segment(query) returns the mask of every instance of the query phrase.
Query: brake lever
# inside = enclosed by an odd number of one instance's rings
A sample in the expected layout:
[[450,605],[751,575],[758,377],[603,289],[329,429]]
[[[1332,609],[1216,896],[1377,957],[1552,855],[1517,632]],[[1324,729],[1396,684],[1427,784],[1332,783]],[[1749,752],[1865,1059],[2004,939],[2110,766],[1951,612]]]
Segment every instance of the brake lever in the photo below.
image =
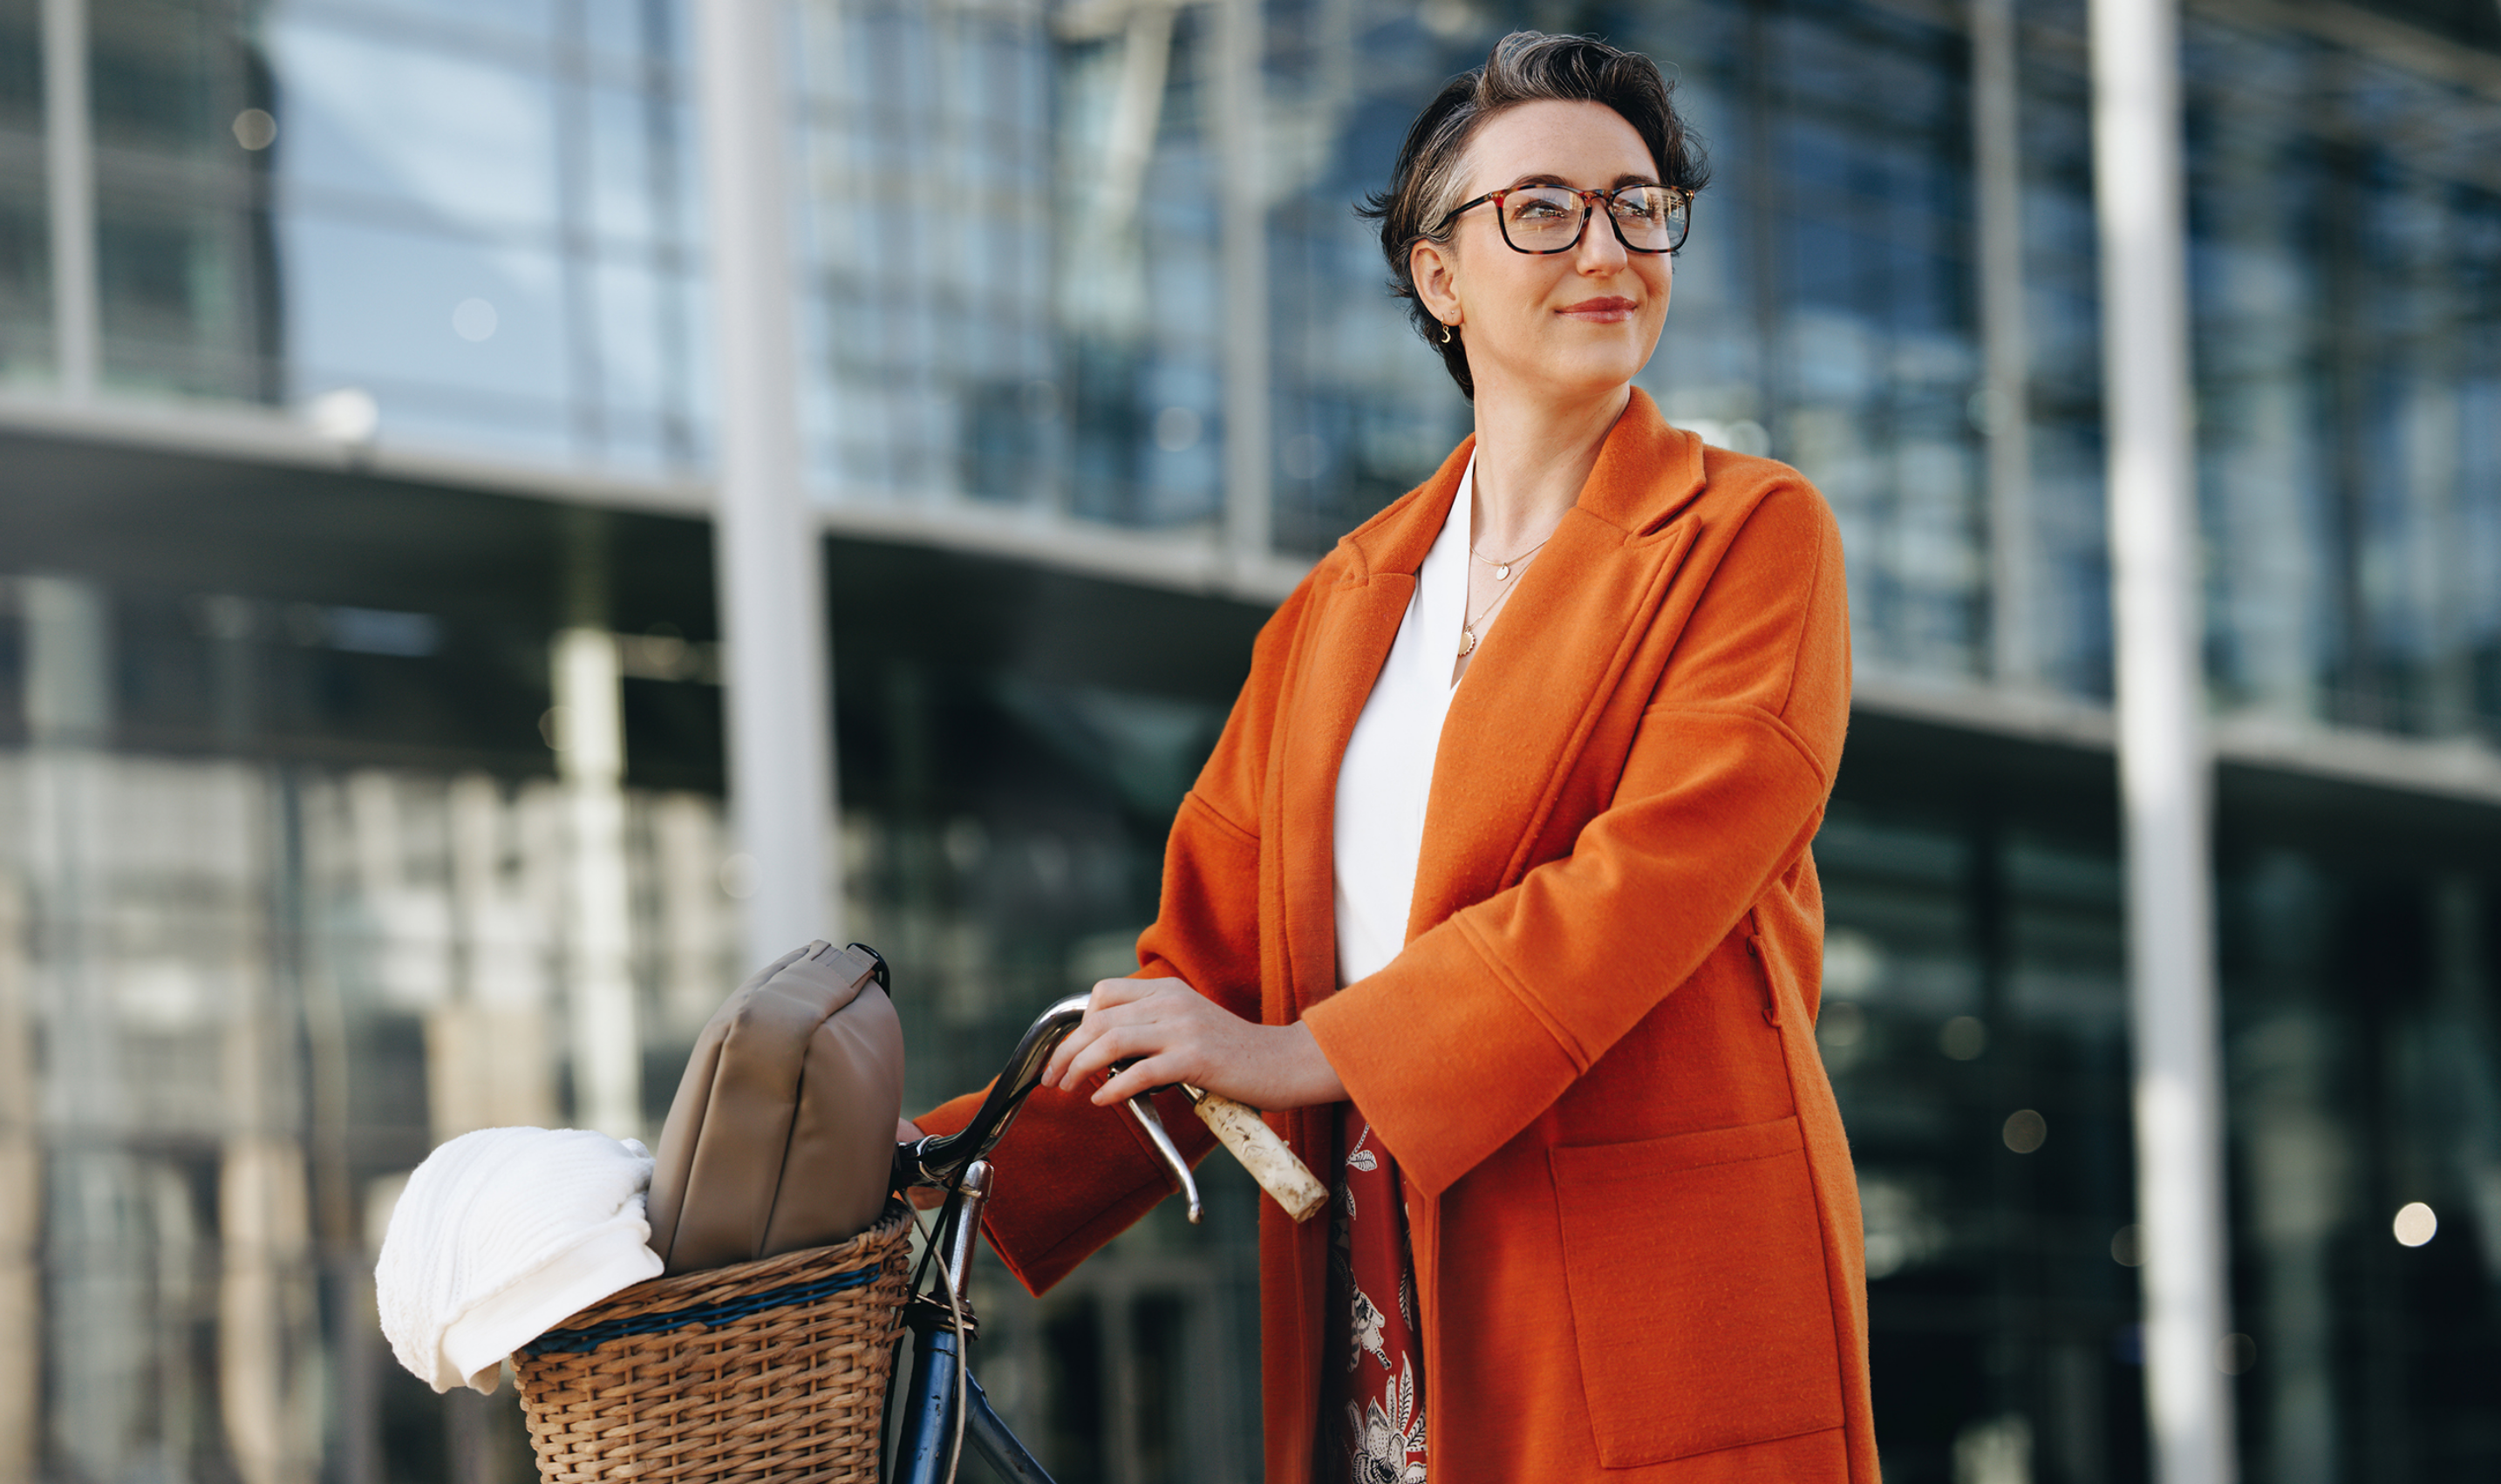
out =
[[1202,1203],[1192,1172],[1147,1096],[1142,1094],[1125,1099],[1125,1106],[1146,1132],[1151,1143],[1171,1173],[1177,1178],[1187,1201],[1187,1220],[1193,1224],[1200,1224],[1203,1212]]

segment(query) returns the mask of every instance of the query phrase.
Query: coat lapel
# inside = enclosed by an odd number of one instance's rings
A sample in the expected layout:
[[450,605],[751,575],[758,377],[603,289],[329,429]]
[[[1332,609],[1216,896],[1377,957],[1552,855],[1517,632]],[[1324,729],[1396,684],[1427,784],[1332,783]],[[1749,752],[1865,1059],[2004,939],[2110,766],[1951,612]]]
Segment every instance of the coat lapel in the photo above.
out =
[[1409,937],[1511,885],[1534,863],[1527,858],[1603,704],[1621,683],[1695,534],[1695,522],[1673,518],[1702,486],[1700,441],[1667,424],[1638,389],[1610,436],[1577,506],[1563,517],[1545,554],[1528,571],[1453,696],[1437,755]]
[[1394,643],[1415,590],[1416,575],[1448,514],[1475,441],[1462,442],[1433,478],[1349,536],[1340,547],[1349,569],[1326,593],[1312,641],[1293,678],[1273,807],[1284,879],[1286,987],[1295,1012],[1334,992],[1336,981],[1334,912],[1334,804],[1336,779],[1351,735]]
[[[1433,781],[1409,935],[1502,889],[1518,876],[1599,706],[1614,689],[1692,541],[1693,524],[1674,519],[1705,483],[1700,440],[1667,424],[1649,396],[1636,388],[1545,556],[1530,568],[1451,702]],[[1474,445],[1472,437],[1453,451],[1434,477],[1340,544],[1349,570],[1330,587],[1293,679],[1271,804],[1284,908],[1285,985],[1295,1013],[1334,991],[1334,789],[1345,750],[1413,597],[1417,573],[1442,527]]]

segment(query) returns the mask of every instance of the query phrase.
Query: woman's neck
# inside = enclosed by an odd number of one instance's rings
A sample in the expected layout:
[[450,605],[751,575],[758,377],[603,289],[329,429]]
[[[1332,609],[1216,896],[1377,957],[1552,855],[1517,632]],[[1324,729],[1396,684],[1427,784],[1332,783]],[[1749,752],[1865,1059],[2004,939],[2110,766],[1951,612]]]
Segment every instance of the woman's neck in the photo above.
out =
[[1510,395],[1480,385],[1476,405],[1477,443],[1474,457],[1474,547],[1493,561],[1513,557],[1544,542],[1577,501],[1610,430],[1629,403],[1629,387],[1618,387],[1601,398],[1557,402]]

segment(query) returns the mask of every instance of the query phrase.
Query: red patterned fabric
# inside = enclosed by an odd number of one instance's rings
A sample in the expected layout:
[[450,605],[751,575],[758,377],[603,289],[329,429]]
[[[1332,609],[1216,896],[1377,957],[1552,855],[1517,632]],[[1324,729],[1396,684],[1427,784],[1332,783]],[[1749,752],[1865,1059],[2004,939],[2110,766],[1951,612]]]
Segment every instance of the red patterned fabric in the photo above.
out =
[[1338,1168],[1332,1193],[1332,1243],[1316,1478],[1324,1484],[1423,1484],[1426,1479],[1422,1344],[1403,1184],[1396,1165],[1351,1102],[1338,1105]]

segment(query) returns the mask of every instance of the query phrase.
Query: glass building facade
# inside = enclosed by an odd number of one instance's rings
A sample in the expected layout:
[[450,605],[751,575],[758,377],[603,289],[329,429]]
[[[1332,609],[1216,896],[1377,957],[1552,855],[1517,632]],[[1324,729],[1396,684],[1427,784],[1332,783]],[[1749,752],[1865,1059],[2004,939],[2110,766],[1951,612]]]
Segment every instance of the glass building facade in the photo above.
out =
[[[1846,534],[1860,685],[1849,755],[1818,847],[1831,922],[1819,1037],[1860,1161],[1880,1436],[1894,1480],[2064,1484],[2147,1477],[2121,877],[2114,765],[2089,82],[2082,0],[1706,0],[1503,6],[1475,0],[792,0],[784,23],[806,477],[825,530],[846,931],[895,961],[918,1104],[979,1081],[1039,1005],[1119,967],[1153,906],[1162,835],[1247,667],[1250,636],[1307,561],[1438,464],[1469,411],[1409,328],[1355,203],[1380,185],[1415,110],[1512,25],[1594,32],[1660,58],[1714,163],[1646,388],[1710,442],[1796,463],[1832,501]],[[706,486],[714,454],[705,223],[687,0],[0,0],[0,1483],[519,1481],[530,1468],[511,1396],[436,1398],[391,1364],[373,1320],[369,1269],[396,1184],[434,1143],[479,1126],[584,1122],[649,1136],[699,1024],[742,976]],[[2198,471],[2216,810],[2235,1385],[2243,1473],[2255,1481],[2486,1477],[2501,1458],[2501,17],[2446,1],[2192,0],[2183,14]],[[1208,1227],[1160,1212],[1041,1302],[987,1274],[981,1357],[989,1391],[1064,1480],[1250,1479],[1257,1468],[1250,1187],[1214,1166]],[[567,728],[613,710],[622,772],[592,767]]]

